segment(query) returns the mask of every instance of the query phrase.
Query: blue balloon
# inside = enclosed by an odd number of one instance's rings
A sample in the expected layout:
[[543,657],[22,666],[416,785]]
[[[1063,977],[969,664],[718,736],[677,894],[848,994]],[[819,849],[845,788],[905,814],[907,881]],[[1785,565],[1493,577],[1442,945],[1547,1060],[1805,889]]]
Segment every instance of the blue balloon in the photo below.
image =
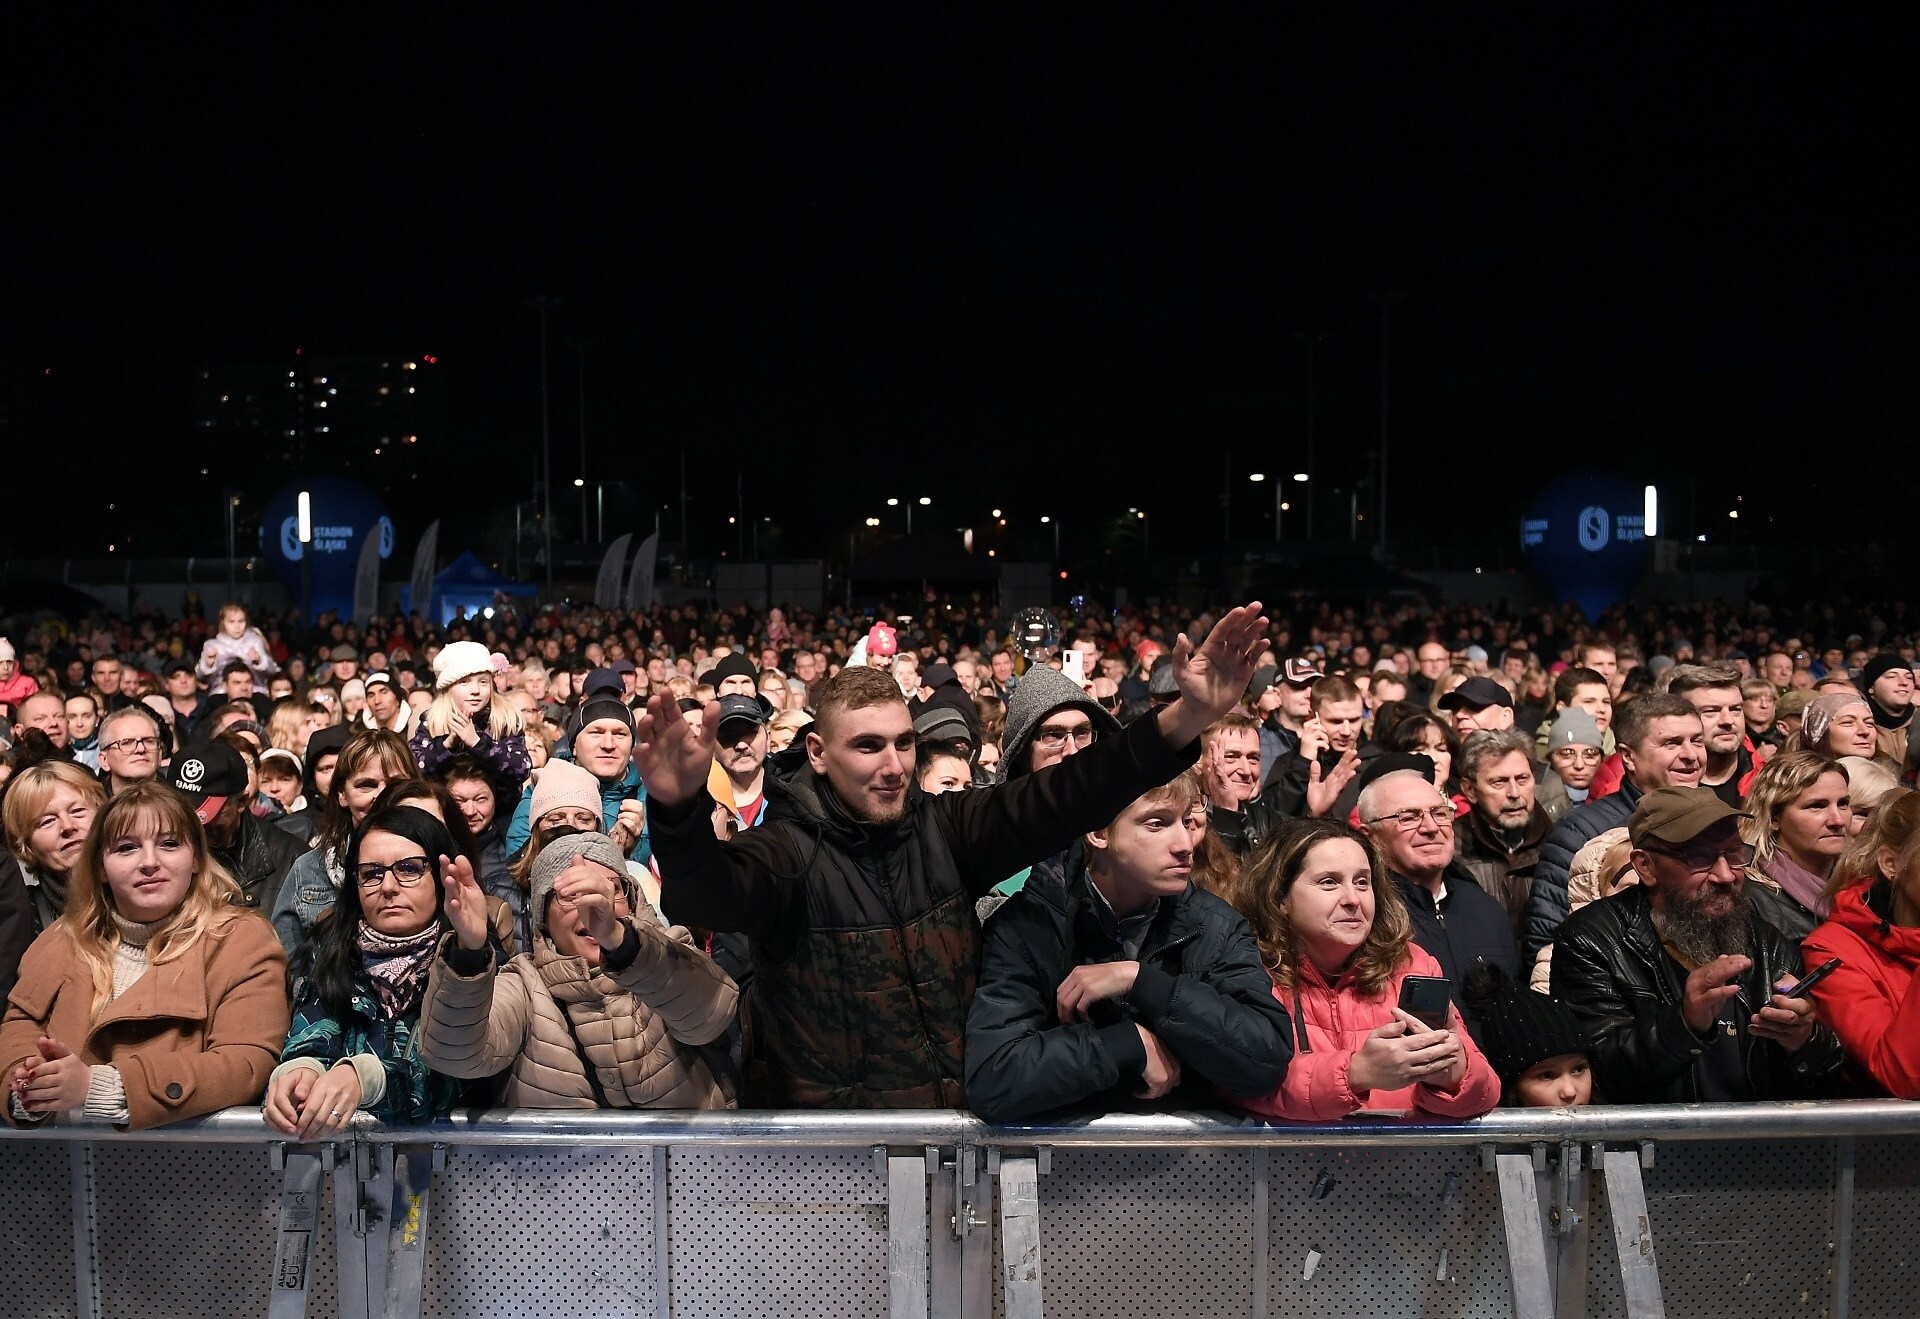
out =
[[1626,598],[1647,565],[1647,543],[1644,533],[1644,486],[1619,473],[1575,472],[1555,480],[1536,497],[1521,525],[1521,546],[1558,601],[1576,602],[1590,619]]
[[[313,614],[330,610],[345,617],[351,612],[354,583],[363,542],[369,531],[378,529],[380,558],[390,558],[394,545],[394,529],[380,496],[363,483],[345,478],[320,477],[287,485],[264,506],[261,517],[261,552],[276,575],[298,599],[303,559],[307,561]],[[299,538],[298,497],[303,490],[309,494],[311,541],[304,545]]]

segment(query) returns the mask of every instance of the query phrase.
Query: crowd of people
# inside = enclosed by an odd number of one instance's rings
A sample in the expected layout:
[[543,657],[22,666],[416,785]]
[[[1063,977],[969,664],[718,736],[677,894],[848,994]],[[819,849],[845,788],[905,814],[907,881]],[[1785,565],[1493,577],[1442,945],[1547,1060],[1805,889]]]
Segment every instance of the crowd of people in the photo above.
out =
[[391,1122],[427,1122],[460,1108],[952,1107],[1008,1123],[1124,1108],[1232,1108],[1275,1122],[1418,1113],[1460,1119],[1508,1106],[1920,1095],[1920,745],[1912,622],[1901,608],[1621,612],[1599,619],[1414,606],[1071,609],[1037,632],[985,601],[927,598],[910,613],[670,608],[646,616],[557,607],[429,626],[417,617],[255,623],[243,608],[10,623],[0,643],[0,1054],[7,1121],[154,1125],[248,1103],[289,1137],[318,1140],[365,1111]]

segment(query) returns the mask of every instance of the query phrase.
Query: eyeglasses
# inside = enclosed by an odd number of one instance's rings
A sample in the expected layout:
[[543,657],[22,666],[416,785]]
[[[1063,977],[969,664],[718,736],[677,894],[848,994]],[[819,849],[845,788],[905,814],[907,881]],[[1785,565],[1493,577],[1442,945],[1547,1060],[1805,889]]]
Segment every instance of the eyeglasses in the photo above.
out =
[[1751,845],[1741,844],[1723,850],[1719,849],[1680,852],[1661,848],[1651,848],[1645,849],[1679,861],[1686,866],[1690,874],[1699,875],[1711,872],[1717,862],[1724,859],[1731,870],[1737,873],[1747,868],[1754,860],[1755,850]]
[[1070,729],[1044,726],[1035,733],[1035,744],[1050,750],[1060,750],[1070,738],[1076,747],[1084,749],[1095,739],[1095,731],[1090,723]]
[[1412,808],[1363,822],[1370,826],[1390,823],[1401,832],[1410,832],[1419,829],[1423,823],[1430,822],[1440,831],[1450,831],[1454,825],[1454,814],[1452,806],[1444,804],[1425,809]]
[[104,745],[102,750],[109,752],[135,752],[155,748],[158,744],[158,738],[149,735],[120,739]]
[[377,889],[383,885],[389,872],[401,888],[415,887],[431,871],[431,864],[425,855],[415,857],[402,858],[388,865],[373,863],[363,863],[357,867],[357,879],[360,889]]

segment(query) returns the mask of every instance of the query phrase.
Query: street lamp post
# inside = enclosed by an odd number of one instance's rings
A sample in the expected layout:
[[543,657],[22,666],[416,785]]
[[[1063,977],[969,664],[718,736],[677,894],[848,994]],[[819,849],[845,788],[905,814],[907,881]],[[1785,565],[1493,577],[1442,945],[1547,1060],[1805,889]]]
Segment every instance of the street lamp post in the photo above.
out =
[[559,302],[543,295],[528,300],[528,304],[538,310],[540,326],[540,387],[542,443],[542,479],[545,573],[547,595],[551,599],[554,579],[554,559],[552,529],[551,432],[549,398],[548,313]]
[[1305,513],[1305,536],[1310,543],[1314,533],[1314,491],[1310,480],[1315,471],[1315,401],[1317,348],[1326,337],[1324,332],[1296,332],[1294,338],[1306,346],[1308,357],[1306,436],[1306,464],[1309,481]]

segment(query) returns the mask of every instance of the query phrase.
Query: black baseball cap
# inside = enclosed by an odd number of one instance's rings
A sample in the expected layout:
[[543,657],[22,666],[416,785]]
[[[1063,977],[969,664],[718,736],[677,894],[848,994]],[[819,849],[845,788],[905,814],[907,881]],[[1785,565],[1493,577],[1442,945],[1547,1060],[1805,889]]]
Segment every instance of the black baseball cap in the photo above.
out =
[[184,658],[174,658],[164,665],[162,671],[162,677],[169,677],[178,672],[195,673],[195,665],[190,661]]
[[168,768],[168,783],[186,798],[203,824],[208,823],[219,814],[230,797],[245,792],[248,776],[246,763],[237,751],[222,742],[208,742],[186,747],[174,756]]
[[1498,705],[1512,709],[1514,703],[1511,694],[1499,683],[1488,677],[1477,676],[1469,678],[1458,687],[1439,700],[1438,705],[1441,710],[1452,711],[1465,707],[1480,709]]
[[732,694],[718,699],[721,725],[735,719],[746,719],[758,724],[766,724],[772,715],[771,704],[764,697]]

